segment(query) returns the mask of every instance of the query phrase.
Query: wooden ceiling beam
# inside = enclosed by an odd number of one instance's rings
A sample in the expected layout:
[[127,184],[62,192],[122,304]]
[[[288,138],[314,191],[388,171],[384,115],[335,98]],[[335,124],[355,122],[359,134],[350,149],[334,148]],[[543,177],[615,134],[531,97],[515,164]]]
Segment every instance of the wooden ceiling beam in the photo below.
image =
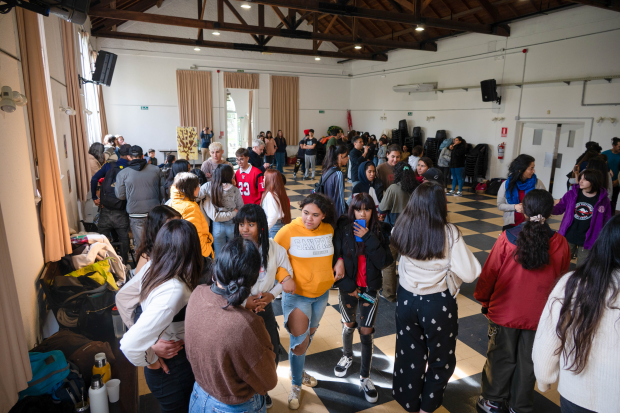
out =
[[389,58],[384,54],[369,54],[347,53],[323,51],[314,51],[311,49],[299,49],[259,45],[244,43],[218,42],[211,41],[190,39],[122,32],[107,32],[98,33],[96,37],[114,39],[179,45],[186,46],[195,46],[220,49],[283,54],[309,56],[316,56],[343,59],[365,60],[386,62]]
[[[305,12],[297,21],[294,26],[294,29],[297,29],[303,22],[308,17],[313,13],[311,12]],[[263,42],[263,45],[265,45],[275,36],[267,36]],[[275,28],[280,29],[285,25],[283,23],[279,23],[277,27]]]
[[[331,29],[336,21],[338,17],[339,16],[333,16],[332,20],[331,20],[326,29],[323,33],[326,34],[328,34]],[[317,50],[319,48],[322,43],[322,41],[319,41],[317,46]],[[318,18],[315,19],[316,24],[318,24]]]
[[[202,8],[200,5],[200,0],[196,0],[198,1],[198,10],[199,18],[201,21],[204,17],[205,10],[206,6],[206,1],[208,0],[203,0],[202,4]],[[203,38],[203,29],[199,29],[198,32],[197,39],[199,39]]]
[[115,21],[133,21],[191,28],[226,31],[256,35],[262,35],[311,40],[319,40],[339,43],[354,44],[390,48],[398,48],[435,51],[436,47],[410,42],[402,42],[370,38],[363,38],[354,40],[349,36],[342,36],[333,34],[315,33],[297,30],[290,30],[231,23],[221,23],[213,21],[161,15],[120,10],[102,9],[104,10],[91,10],[88,14],[92,17],[97,17],[111,19]]
[[570,2],[595,7],[613,11],[620,12],[620,0],[595,1],[597,0],[567,0]]
[[271,7],[281,21],[288,29],[292,29],[292,27],[288,20],[277,6],[271,6]]
[[[142,12],[149,9],[157,4],[158,0],[143,0],[136,3],[124,10],[136,12]],[[93,25],[93,30],[102,31],[107,30],[115,26],[119,26],[126,22],[122,20],[114,20],[108,19],[108,20],[101,22],[101,26],[97,26]],[[110,10],[108,9],[103,9],[95,8],[88,11],[105,10]],[[108,3],[109,5],[113,0]]]
[[417,19],[411,15],[352,6],[342,6],[335,4],[322,2],[319,0],[253,0],[254,3],[284,7],[292,7],[298,9],[332,14],[336,15],[394,22],[407,24],[411,25],[422,24],[429,27],[433,27],[457,31],[461,31],[495,35],[508,37],[510,34],[510,28],[506,25],[484,25],[461,22],[450,20],[434,18],[421,17]]
[[499,12],[495,6],[488,1],[490,0],[477,0],[484,9],[491,17],[494,23],[497,22],[501,21],[501,17]]
[[[249,26],[245,20],[241,15],[232,5],[229,1],[230,0],[223,0],[223,2],[228,8],[235,16],[238,20],[240,22],[245,26]],[[261,41],[256,34],[251,34],[251,36],[255,41],[257,44],[261,44]]]

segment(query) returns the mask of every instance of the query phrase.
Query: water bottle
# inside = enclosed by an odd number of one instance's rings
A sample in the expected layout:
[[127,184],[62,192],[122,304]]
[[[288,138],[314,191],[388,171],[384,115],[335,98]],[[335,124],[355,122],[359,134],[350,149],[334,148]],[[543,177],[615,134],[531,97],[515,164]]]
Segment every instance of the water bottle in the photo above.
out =
[[125,330],[125,327],[121,317],[117,308],[117,306],[114,306],[112,310],[112,314],[113,324],[115,336],[117,338],[122,338],[124,334]]
[[91,386],[89,389],[89,395],[90,413],[109,413],[107,391],[105,383],[104,383],[100,374],[96,374],[92,376]]

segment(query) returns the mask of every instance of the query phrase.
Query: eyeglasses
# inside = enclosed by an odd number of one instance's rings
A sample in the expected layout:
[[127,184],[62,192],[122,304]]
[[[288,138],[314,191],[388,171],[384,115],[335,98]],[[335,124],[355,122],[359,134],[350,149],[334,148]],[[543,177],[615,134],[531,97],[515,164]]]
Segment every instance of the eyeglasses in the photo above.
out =
[[247,158],[243,157],[236,157],[236,160],[239,162],[243,161]]

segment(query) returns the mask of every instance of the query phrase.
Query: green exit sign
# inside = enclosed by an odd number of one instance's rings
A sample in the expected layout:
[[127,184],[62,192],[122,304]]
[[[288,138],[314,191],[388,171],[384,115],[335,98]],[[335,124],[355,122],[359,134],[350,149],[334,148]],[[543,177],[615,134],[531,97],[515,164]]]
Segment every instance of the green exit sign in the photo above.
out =
[[408,116],[412,116],[412,112],[408,112]]
[[238,69],[237,72],[243,73],[244,71],[245,70]]
[[150,108],[147,106],[141,106],[141,110],[147,110]]
[[323,114],[326,112],[323,110],[319,110],[319,114]]

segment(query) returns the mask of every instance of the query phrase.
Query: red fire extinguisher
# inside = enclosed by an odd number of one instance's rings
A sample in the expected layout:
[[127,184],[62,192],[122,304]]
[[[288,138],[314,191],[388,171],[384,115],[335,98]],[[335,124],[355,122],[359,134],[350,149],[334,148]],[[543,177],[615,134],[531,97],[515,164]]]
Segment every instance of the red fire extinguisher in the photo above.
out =
[[504,158],[505,148],[506,145],[504,141],[503,143],[499,144],[498,147],[498,159],[502,159]]

